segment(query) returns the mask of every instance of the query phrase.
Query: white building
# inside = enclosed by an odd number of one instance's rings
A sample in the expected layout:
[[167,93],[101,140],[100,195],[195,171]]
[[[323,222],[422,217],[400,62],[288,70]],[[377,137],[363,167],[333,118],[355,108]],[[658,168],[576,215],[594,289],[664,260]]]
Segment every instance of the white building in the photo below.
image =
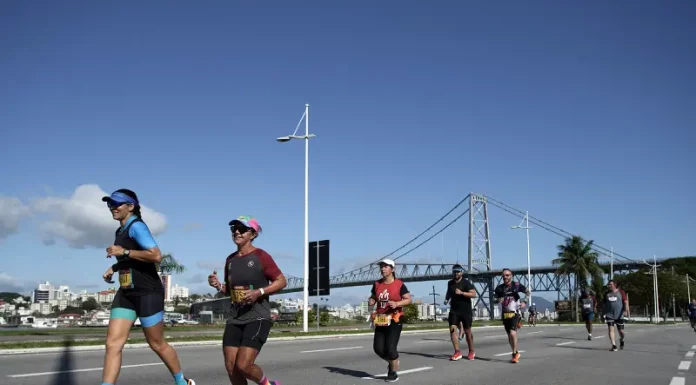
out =
[[171,289],[171,297],[174,298],[178,297],[181,298],[188,298],[189,296],[189,289],[186,287],[180,286],[176,283]]

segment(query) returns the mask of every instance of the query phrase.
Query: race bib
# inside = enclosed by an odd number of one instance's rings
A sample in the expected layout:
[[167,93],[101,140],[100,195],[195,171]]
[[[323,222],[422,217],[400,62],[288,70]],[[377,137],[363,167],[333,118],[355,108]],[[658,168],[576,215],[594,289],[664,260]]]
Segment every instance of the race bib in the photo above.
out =
[[385,314],[377,314],[376,313],[374,322],[375,326],[389,326],[390,324],[392,319],[391,315]]
[[507,312],[503,313],[503,318],[506,319],[510,319],[515,317],[516,313],[514,312]]
[[617,301],[617,297],[608,297],[608,300],[611,302],[615,302]]
[[239,303],[243,302],[244,297],[247,290],[249,290],[249,287],[245,286],[234,286],[231,291],[231,296],[230,294],[231,302],[235,303]]
[[583,308],[588,309],[592,308],[591,307],[591,304],[583,304]]
[[132,288],[132,278],[130,269],[128,270],[120,270],[119,273],[119,281],[120,287],[125,289]]

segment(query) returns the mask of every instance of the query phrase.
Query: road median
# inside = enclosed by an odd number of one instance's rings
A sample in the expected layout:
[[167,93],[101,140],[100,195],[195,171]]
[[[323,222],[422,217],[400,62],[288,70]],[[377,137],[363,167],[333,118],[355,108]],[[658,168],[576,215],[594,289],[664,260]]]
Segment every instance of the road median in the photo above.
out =
[[[41,353],[57,353],[67,351],[98,351],[104,349],[104,339],[100,338],[76,340],[69,336],[63,340],[41,341],[12,342],[0,343],[0,355],[36,354]],[[273,332],[268,338],[269,343],[287,341],[321,339],[341,338],[357,336],[371,335],[373,330],[365,328],[352,329],[300,332]],[[221,344],[221,335],[196,335],[194,336],[167,336],[167,341],[173,346],[212,346]],[[442,332],[448,329],[448,324],[434,326],[408,326],[403,330],[403,334]],[[136,349],[149,347],[143,337],[129,338],[124,349]],[[502,327],[494,324],[490,325],[474,326],[474,330]],[[568,324],[545,324],[540,326],[552,327],[563,326],[572,326]]]

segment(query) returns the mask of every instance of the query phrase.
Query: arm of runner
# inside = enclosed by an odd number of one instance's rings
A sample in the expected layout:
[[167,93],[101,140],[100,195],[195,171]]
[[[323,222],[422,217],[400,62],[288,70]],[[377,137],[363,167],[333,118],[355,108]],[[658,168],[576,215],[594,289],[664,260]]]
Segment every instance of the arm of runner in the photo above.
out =
[[374,306],[376,302],[376,285],[374,282],[371,289],[371,294],[369,298],[368,299],[368,306]]
[[[146,224],[143,222],[134,222],[129,229],[129,236],[137,242],[144,250],[129,250],[128,258],[141,261],[155,263],[160,263],[162,260],[161,252],[150,231]],[[112,245],[107,250],[107,255],[123,256],[125,251],[124,247]],[[116,271],[124,261],[116,263],[112,267]]]
[[412,303],[412,299],[410,293],[405,284],[404,285],[403,282],[400,290],[400,294],[402,298],[402,300],[398,301],[396,301],[397,306],[404,306],[408,305]]
[[494,291],[495,301],[496,303],[500,303],[502,301],[504,294],[504,292],[501,286],[497,286]]
[[287,281],[284,275],[270,255],[264,251],[261,251],[259,257],[262,264],[265,277],[272,283],[264,289],[264,295],[268,296],[284,289],[287,285]]
[[466,284],[465,289],[466,291],[462,293],[463,296],[468,298],[472,298],[476,297],[476,291],[474,285],[469,281],[467,281],[467,286]]

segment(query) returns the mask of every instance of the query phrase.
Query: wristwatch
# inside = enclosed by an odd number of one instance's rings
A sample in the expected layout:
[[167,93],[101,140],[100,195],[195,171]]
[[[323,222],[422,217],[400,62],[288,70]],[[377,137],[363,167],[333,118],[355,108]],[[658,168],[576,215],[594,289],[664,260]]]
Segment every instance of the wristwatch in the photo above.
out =
[[130,254],[130,250],[126,249],[124,249],[123,256],[124,256],[128,257]]
[[265,295],[265,290],[262,288],[258,289],[260,290],[262,296]]

